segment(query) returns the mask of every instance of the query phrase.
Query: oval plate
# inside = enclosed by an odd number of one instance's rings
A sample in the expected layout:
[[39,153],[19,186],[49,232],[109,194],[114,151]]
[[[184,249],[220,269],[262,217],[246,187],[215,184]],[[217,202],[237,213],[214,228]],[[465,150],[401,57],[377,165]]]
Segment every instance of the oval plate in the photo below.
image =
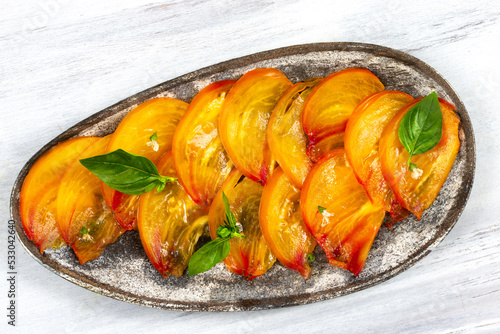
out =
[[[205,311],[232,311],[264,309],[304,304],[333,298],[361,290],[382,282],[406,270],[426,255],[443,240],[457,221],[465,205],[471,190],[475,167],[475,145],[472,127],[464,105],[448,83],[433,69],[421,61],[405,53],[376,45],[353,43],[325,43],[287,47],[239,58],[198,70],[143,91],[95,114],[61,134],[45,146],[26,163],[15,182],[11,198],[11,214],[16,223],[16,231],[20,241],[31,256],[51,271],[76,284],[95,292],[120,300],[136,304],[174,310]],[[24,178],[37,158],[54,145],[75,136],[88,135],[103,136],[112,132],[127,113],[139,104],[151,98],[169,96],[189,102],[197,92],[210,83],[221,79],[236,79],[249,70],[261,67],[271,67],[281,69],[293,83],[310,77],[324,76],[347,67],[366,67],[379,77],[388,90],[399,90],[414,96],[424,96],[435,90],[439,96],[454,104],[461,119],[460,137],[461,147],[449,176],[434,203],[424,214],[420,222],[412,217],[396,225],[392,234],[385,226],[379,232],[361,274],[356,279],[351,273],[329,265],[324,253],[317,247],[310,280],[306,280],[277,262],[266,274],[250,282],[237,275],[231,274],[221,262],[208,272],[189,278],[185,274],[182,278],[169,277],[164,280],[149,262],[136,231],[128,231],[114,244],[109,246],[101,257],[81,266],[69,246],[58,250],[47,250],[43,256],[24,233],[19,214],[19,195]]]

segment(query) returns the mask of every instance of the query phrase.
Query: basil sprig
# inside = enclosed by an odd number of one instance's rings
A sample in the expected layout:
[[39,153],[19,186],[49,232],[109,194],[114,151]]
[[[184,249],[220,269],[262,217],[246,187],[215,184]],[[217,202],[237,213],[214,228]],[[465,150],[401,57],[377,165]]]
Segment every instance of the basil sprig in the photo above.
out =
[[406,113],[401,121],[398,131],[399,140],[410,155],[407,163],[411,172],[418,166],[410,162],[412,156],[424,153],[435,147],[441,139],[443,119],[441,110],[436,92],[432,92],[416,104]]
[[210,269],[218,263],[224,260],[228,255],[230,251],[230,239],[234,237],[244,238],[236,224],[236,220],[233,214],[230,210],[229,202],[223,191],[222,196],[225,209],[225,214],[226,220],[224,221],[224,225],[220,225],[216,231],[217,237],[204,245],[197,251],[193,254],[189,262],[188,267],[189,268],[188,275],[191,276],[204,272]]
[[158,192],[163,190],[167,182],[177,181],[177,178],[161,176],[153,162],[145,157],[127,152],[121,149],[109,153],[80,160],[80,163],[96,176],[109,187],[125,194],[132,195],[139,195],[151,191],[156,187]]

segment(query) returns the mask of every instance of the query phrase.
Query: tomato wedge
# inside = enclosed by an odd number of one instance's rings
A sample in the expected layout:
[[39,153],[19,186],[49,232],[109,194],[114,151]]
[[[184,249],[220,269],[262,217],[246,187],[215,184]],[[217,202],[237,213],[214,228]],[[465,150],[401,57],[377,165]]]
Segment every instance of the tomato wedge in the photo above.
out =
[[227,195],[231,210],[235,217],[237,224],[241,225],[242,233],[246,238],[241,238],[235,237],[230,240],[230,252],[224,261],[229,270],[250,280],[263,274],[273,265],[276,259],[268,247],[260,229],[259,220],[259,207],[263,190],[263,186],[245,177],[235,168],[229,175],[222,186],[212,204],[209,213],[209,223],[210,235],[214,240],[217,236],[216,232],[219,225],[224,225],[225,213],[224,204],[222,198],[222,191]]
[[[164,278],[170,275],[181,277],[195,249],[195,245],[202,234],[208,222],[205,209],[194,202],[179,182],[168,182],[164,190],[159,193],[155,190],[140,196],[138,212],[138,229],[143,246],[151,262]],[[172,153],[168,152],[157,165],[160,174],[166,176],[177,177]]]
[[[131,111],[121,122],[112,136],[107,148],[106,152],[111,152],[118,149],[122,149],[128,152],[144,156],[156,164],[164,154],[171,151],[172,147],[172,140],[177,125],[187,109],[188,104],[182,101],[171,98],[163,97],[149,100],[141,104]],[[117,220],[122,226],[126,230],[134,229],[136,225],[136,214],[138,202],[138,196],[131,196],[123,194],[102,184],[103,192],[107,203],[113,211]],[[156,145],[149,137],[156,133],[157,135]]]
[[311,270],[307,256],[313,252],[316,245],[315,239],[307,229],[303,221],[300,206],[300,190],[297,189],[279,166],[274,172],[268,183],[264,188],[260,205],[260,224],[263,235],[268,246],[280,262],[287,267],[298,272],[305,278],[309,278]]
[[384,206],[386,211],[391,212],[391,216],[396,220],[402,220],[408,215],[408,211],[402,208],[392,192],[382,173],[379,155],[379,142],[384,129],[392,118],[399,110],[413,101],[412,97],[405,93],[397,91],[382,91],[372,95],[358,105],[349,119],[347,125],[345,133],[345,144],[346,154],[350,164],[358,180],[364,187],[371,201],[376,204]]
[[364,266],[370,248],[384,219],[385,211],[383,207],[372,204],[363,187],[358,183],[354,174],[347,161],[344,149],[336,149],[324,156],[314,167],[305,181],[300,200],[303,218],[306,225],[324,251],[331,264],[350,271],[357,276]]
[[116,241],[119,236],[125,231],[115,219],[111,210],[105,201],[102,193],[100,180],[81,164],[79,160],[97,155],[103,154],[110,139],[110,135],[99,140],[90,146],[70,164],[61,180],[57,198],[57,221],[62,236],[68,245],[72,247],[81,264],[99,257],[104,250],[106,246]]
[[194,201],[199,204],[210,205],[215,195],[232,168],[233,164],[223,147],[218,131],[218,124],[220,111],[228,91],[236,81],[233,80],[225,80],[212,83],[199,92],[191,102],[185,114],[176,129],[173,140],[173,152],[176,169],[181,183]]
[[443,117],[443,125],[441,141],[432,149],[425,153],[414,156],[411,161],[419,167],[413,172],[409,171],[407,164],[409,154],[404,148],[399,139],[398,132],[399,126],[403,117],[418,100],[406,106],[395,115],[383,131],[379,146],[381,168],[384,177],[387,181],[399,202],[419,219],[425,209],[429,207],[437,196],[453,165],[460,146],[458,131],[460,121],[454,111],[454,106],[440,99],[440,105]]
[[352,113],[355,108],[363,99],[372,94],[379,91],[384,90],[384,86],[374,74],[365,68],[348,68],[329,75],[318,84],[311,93],[305,103],[303,114],[303,128],[309,139],[309,147],[310,155],[317,160],[325,153],[326,149],[335,147],[334,143],[338,143],[340,137],[337,135],[335,140],[330,140],[325,143],[321,144],[322,149],[315,151],[315,146],[322,141],[339,133],[344,132],[348,118]]
[[318,162],[321,158],[329,152],[335,149],[344,147],[344,142],[345,132],[339,132],[341,133],[333,134],[321,140],[315,144],[308,146],[307,153],[310,158],[314,163]]
[[275,163],[267,142],[267,127],[269,119],[276,104],[283,94],[292,84],[282,72],[276,69],[268,68],[263,68],[250,71],[243,75],[230,90],[225,99],[220,116],[219,129],[222,142],[229,156],[236,166],[244,175],[252,180],[261,182],[265,184],[274,167]]
[[269,147],[272,153],[285,173],[291,180],[296,187],[301,188],[304,181],[312,166],[312,162],[307,153],[307,144],[308,140],[302,128],[302,114],[305,101],[313,89],[321,80],[321,78],[313,78],[298,83],[294,85],[285,93],[276,106],[270,118],[268,126],[267,135]]
[[86,148],[100,139],[96,137],[76,137],[60,143],[46,152],[34,163],[24,181],[20,195],[20,214],[23,227],[29,239],[33,241],[43,255],[44,250],[48,248],[58,248],[64,245],[64,241],[61,237],[57,224],[56,217],[56,199],[61,179],[66,169],[75,158]]

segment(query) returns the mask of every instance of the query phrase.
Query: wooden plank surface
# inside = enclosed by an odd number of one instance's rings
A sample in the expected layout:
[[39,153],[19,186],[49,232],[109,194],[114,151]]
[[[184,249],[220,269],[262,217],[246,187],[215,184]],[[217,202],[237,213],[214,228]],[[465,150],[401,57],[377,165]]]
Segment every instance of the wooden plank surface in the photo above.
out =
[[305,43],[347,41],[377,44],[405,51],[431,65],[447,79],[462,99],[471,117],[476,136],[477,168],[474,187],[467,206],[456,226],[441,244],[411,269],[382,284],[342,298],[303,306],[266,311],[230,313],[188,313],[158,310],[132,305],[101,296],[74,285],[44,269],[17,244],[17,320],[15,329],[8,326],[6,316],[2,316],[0,332],[47,333],[116,332],[119,327],[123,332],[174,333],[270,332],[425,333],[500,333],[500,180],[497,169],[500,164],[499,136],[500,122],[498,95],[500,88],[498,57],[500,53],[500,1],[439,2],[409,1],[383,2],[379,1],[205,1],[199,0],[155,2],[145,1],[83,1],[76,3],[65,0],[3,0],[0,9],[0,188],[0,251],[4,278],[0,279],[0,306],[6,314],[8,285],[6,280],[7,230],[9,195],[17,174],[27,160],[48,141],[77,122],[106,107],[141,90],[197,69],[233,58],[280,47]]

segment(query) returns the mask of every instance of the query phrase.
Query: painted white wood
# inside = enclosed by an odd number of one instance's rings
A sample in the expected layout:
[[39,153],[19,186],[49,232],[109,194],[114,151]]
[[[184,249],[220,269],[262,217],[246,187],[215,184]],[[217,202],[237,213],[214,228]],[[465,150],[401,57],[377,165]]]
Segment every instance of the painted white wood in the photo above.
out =
[[464,102],[472,119],[477,141],[477,171],[471,198],[457,225],[441,244],[411,269],[385,283],[342,298],[303,306],[256,312],[224,313],[185,313],[152,309],[132,305],[101,296],[74,285],[48,271],[37,263],[18,245],[17,332],[30,333],[130,332],[221,333],[265,332],[428,333],[499,333],[500,328],[500,177],[499,103],[500,75],[498,56],[500,52],[500,2],[494,0],[468,1],[310,1],[255,1],[201,0],[156,2],[124,0],[71,2],[67,0],[3,0],[0,6],[0,250],[1,258],[0,295],[0,332],[14,332],[6,321],[7,291],[6,277],[7,229],[9,197],[13,182],[25,162],[42,146],[65,129],[96,112],[132,94],[164,81],[208,65],[257,52],[290,45],[318,42],[351,41],[378,44],[405,51],[428,63],[448,79]]

